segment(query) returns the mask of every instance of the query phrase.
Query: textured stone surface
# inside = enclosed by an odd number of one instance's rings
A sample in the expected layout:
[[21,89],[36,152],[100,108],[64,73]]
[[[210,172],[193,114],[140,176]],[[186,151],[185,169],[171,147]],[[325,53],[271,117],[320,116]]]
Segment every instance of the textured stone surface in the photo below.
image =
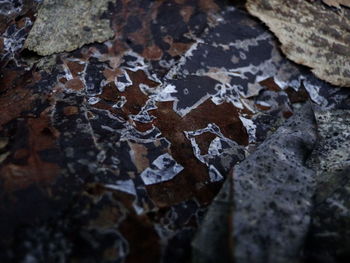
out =
[[350,1],[348,0],[322,0],[324,3],[330,6],[340,8],[342,6],[350,7]]
[[[250,153],[291,116],[300,103],[312,100],[324,110],[349,106],[349,91],[332,86],[315,78],[309,71],[290,62],[278,51],[278,44],[267,30],[245,12],[233,8],[225,1],[200,0],[138,1],[121,0],[109,5],[102,19],[108,19],[116,37],[102,43],[92,43],[72,51],[41,57],[22,47],[33,24],[38,3],[28,0],[1,18],[6,23],[0,25],[0,214],[5,216],[0,217],[0,262],[190,262],[192,253],[190,244],[208,206],[218,192],[230,170]],[[151,180],[145,182],[142,175],[151,170]],[[164,177],[163,171],[172,171]]]
[[285,0],[262,0],[256,1],[252,0],[247,2],[247,8],[250,13],[262,20],[277,37],[282,44],[281,49],[292,61],[312,68],[312,72],[318,77],[331,83],[339,86],[350,87],[350,49],[349,45],[350,41],[349,25],[350,9],[345,8],[339,13],[325,6],[319,1],[312,2],[300,0],[287,1]]
[[257,150],[239,165],[235,169],[233,173],[233,193],[235,206],[232,220],[234,251],[235,262],[299,262],[303,241],[307,232],[310,220],[312,197],[314,193],[315,179],[314,172],[305,166],[305,162],[316,141],[316,127],[311,105],[306,105],[263,143],[259,146]]
[[[306,235],[310,220],[311,208],[311,202],[314,191],[315,180],[313,171],[305,166],[306,159],[316,140],[316,128],[313,113],[310,105],[305,105],[299,112],[292,117],[273,134],[269,137],[246,159],[237,166],[214,201],[207,214],[203,224],[194,242],[194,262],[248,262],[299,262],[303,241]],[[219,257],[217,252],[222,250]]]
[[309,234],[307,246],[307,260],[319,262],[347,262],[350,256],[350,241],[349,237],[350,217],[350,194],[349,190],[350,184],[349,178],[350,170],[350,153],[349,148],[350,130],[349,126],[350,114],[350,110],[342,110],[324,111],[320,109],[315,110],[320,139],[309,160],[310,167],[316,168],[317,174],[317,189],[314,201],[315,206],[312,218],[312,225]]
[[110,0],[48,0],[44,0],[38,11],[36,20],[25,43],[25,47],[36,52],[40,55],[48,55],[65,51],[71,51],[89,43],[98,42],[102,42],[114,36],[114,32],[110,29],[110,20],[102,18],[103,13],[107,11]]

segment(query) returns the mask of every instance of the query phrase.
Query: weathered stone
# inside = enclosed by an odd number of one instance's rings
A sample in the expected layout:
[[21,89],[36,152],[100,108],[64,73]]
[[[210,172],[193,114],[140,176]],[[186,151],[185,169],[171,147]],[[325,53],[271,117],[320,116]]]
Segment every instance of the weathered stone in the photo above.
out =
[[305,161],[316,140],[316,128],[313,113],[310,105],[305,105],[297,114],[290,119],[263,143],[248,157],[235,168],[232,174],[210,208],[206,217],[193,244],[194,248],[194,262],[298,262],[304,239],[306,235],[310,221],[311,205],[314,183],[314,172],[305,166]]
[[48,55],[65,51],[71,51],[89,43],[98,42],[102,42],[114,36],[114,32],[111,30],[109,20],[101,18],[102,14],[107,10],[108,4],[112,0],[45,0],[39,9],[37,18],[25,43],[25,47],[36,52],[40,55]]
[[[281,55],[274,37],[260,24],[246,13],[228,6],[228,1],[216,0],[114,1],[103,14],[103,19],[109,19],[115,38],[102,43],[93,43],[73,51],[39,57],[23,47],[37,10],[34,0],[25,0],[23,8],[11,14],[0,27],[0,143],[0,215],[0,262],[52,261],[93,262],[163,262],[167,263],[188,262],[191,256],[191,240],[205,211],[219,190],[231,168],[256,149],[284,120],[292,115],[297,103],[311,99],[325,109],[347,104],[350,90],[337,88],[315,78],[309,71],[290,62]],[[184,167],[179,173],[166,177],[162,168],[177,167]],[[151,168],[152,185],[145,182],[142,175]],[[307,95],[301,93],[304,84]]]
[[311,105],[306,105],[258,147],[259,148],[236,168],[233,173],[233,195],[235,207],[232,220],[234,251],[235,262],[298,262],[305,237],[307,233],[310,220],[311,204],[315,183],[314,172],[305,166],[306,159],[316,140],[316,127]]
[[318,144],[314,150],[308,164],[315,169],[317,173],[317,188],[314,200],[314,208],[312,216],[312,223],[306,248],[306,252],[308,262],[346,262],[350,257],[350,240],[349,236],[350,222],[350,149],[350,110],[337,110],[327,111],[317,108],[315,112],[319,136]]
[[342,15],[327,7],[319,1],[312,2],[301,0],[247,0],[247,8],[250,13],[263,21],[277,37],[282,44],[281,48],[288,58],[295,62],[312,68],[312,72],[318,77],[334,85],[350,87],[350,41],[349,24],[350,10],[344,7]]

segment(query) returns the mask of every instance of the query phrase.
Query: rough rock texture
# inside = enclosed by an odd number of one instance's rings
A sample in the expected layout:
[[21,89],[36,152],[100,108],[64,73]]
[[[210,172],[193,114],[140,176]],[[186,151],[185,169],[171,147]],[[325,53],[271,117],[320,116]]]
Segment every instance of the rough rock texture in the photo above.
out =
[[310,262],[347,262],[350,257],[350,240],[349,236],[350,218],[350,140],[350,110],[342,110],[324,111],[317,108],[315,112],[320,137],[309,161],[309,165],[316,169],[318,184],[314,202],[315,206],[312,218],[312,224],[308,240],[306,252],[307,258]]
[[350,146],[350,114],[349,110],[342,110],[344,109],[325,111],[315,106],[315,113],[318,129],[318,133],[320,138],[317,146],[308,162],[311,167],[317,170],[320,175],[318,180],[325,182],[329,181],[330,178],[325,178],[325,176],[330,175],[334,172],[341,172],[347,169],[350,165],[350,154],[349,150]]
[[350,87],[350,9],[344,8],[340,14],[322,4],[320,1],[312,2],[301,0],[248,0],[246,5],[249,12],[263,21],[277,37],[282,44],[281,48],[288,58],[295,62],[312,68],[312,72],[318,77],[331,83],[339,86]]
[[268,30],[248,14],[231,7],[226,1],[200,0],[137,1],[123,0],[110,4],[102,19],[109,19],[115,37],[102,43],[93,43],[71,51],[40,58],[22,47],[33,24],[37,10],[37,1],[25,0],[19,5],[6,5],[12,10],[1,16],[0,31],[0,220],[0,262],[7,262],[189,262],[191,258],[191,241],[209,205],[218,192],[230,170],[252,152],[282,123],[292,115],[298,104],[311,100],[325,110],[349,105],[350,90],[334,87],[318,79],[308,70],[290,62],[278,50],[278,44]]
[[235,205],[232,222],[233,226],[234,250],[235,262],[298,262],[304,239],[309,226],[311,210],[311,201],[314,191],[315,180],[313,171],[305,166],[306,159],[313,147],[316,140],[316,127],[311,105],[306,105],[294,116],[290,119],[272,135],[251,155],[234,169],[233,175],[233,192]]
[[340,6],[343,6],[350,7],[350,0],[322,0],[324,3],[330,6],[331,6],[335,7],[340,8]]
[[315,183],[314,172],[305,166],[306,159],[316,140],[316,128],[311,105],[305,105],[298,113],[291,118],[262,144],[248,157],[235,168],[232,174],[233,179],[229,178],[210,208],[193,244],[195,262],[298,262],[310,220],[311,202]]
[[107,12],[108,4],[113,1],[109,0],[44,0],[38,11],[37,18],[33,26],[25,43],[25,47],[36,52],[40,55],[48,55],[65,51],[71,51],[89,43],[98,42],[102,42],[114,36],[114,33],[110,27],[110,21],[101,17],[106,10]]

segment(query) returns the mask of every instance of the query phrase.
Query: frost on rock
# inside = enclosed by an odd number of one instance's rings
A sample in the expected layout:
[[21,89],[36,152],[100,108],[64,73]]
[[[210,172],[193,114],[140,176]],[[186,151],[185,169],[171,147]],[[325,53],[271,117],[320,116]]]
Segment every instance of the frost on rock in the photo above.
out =
[[176,163],[176,161],[167,153],[160,156],[155,160],[153,162],[149,168],[142,172],[140,176],[145,184],[146,185],[156,184],[159,183],[171,180],[173,178],[184,169],[183,168],[182,166]]
[[25,39],[27,35],[26,30],[28,30],[32,24],[32,23],[29,18],[24,18],[24,20],[25,24],[23,28],[18,28],[17,29],[15,25],[11,25],[4,33],[2,37],[3,37],[4,45],[4,52],[3,56],[0,56],[0,59],[4,59],[6,55],[7,56],[14,58],[14,56],[15,52],[20,50],[23,46]]
[[107,11],[109,0],[93,0],[89,1],[81,0],[45,0],[40,8],[38,12],[38,16],[30,33],[25,43],[25,47],[36,52],[40,55],[48,55],[65,51],[71,51],[89,43],[98,42],[102,42],[114,36],[114,33],[111,29],[109,20],[101,18],[102,14]]
[[[63,45],[67,43],[72,46],[82,39],[81,27],[89,18],[89,12],[72,27],[68,25],[76,6],[97,5],[97,24],[108,20],[116,37],[112,40],[86,45],[72,52],[63,52],[42,58],[24,49],[23,45],[36,16],[38,1],[25,0],[22,7],[0,23],[0,78],[1,86],[0,103],[3,107],[0,113],[0,214],[4,216],[0,228],[0,262],[165,262],[189,262],[192,253],[190,244],[207,210],[227,177],[228,182],[213,204],[204,224],[202,243],[210,242],[204,252],[216,251],[212,262],[218,262],[218,257],[229,259],[233,250],[232,225],[222,222],[232,222],[233,195],[238,198],[245,193],[250,194],[246,199],[259,212],[259,219],[264,220],[263,210],[277,220],[279,211],[274,205],[262,207],[261,203],[268,200],[268,179],[273,187],[280,187],[283,177],[277,177],[273,166],[271,177],[259,166],[263,176],[254,191],[245,188],[233,192],[231,172],[235,165],[242,166],[247,154],[251,153],[306,101],[315,101],[324,111],[349,104],[350,90],[334,87],[314,77],[309,70],[292,63],[279,52],[277,41],[265,27],[246,13],[221,0],[113,1],[107,5],[107,1],[45,1],[36,22],[44,21],[39,16],[50,2],[58,13],[48,19],[56,24],[40,24],[51,27],[36,38],[45,48],[50,49],[50,41]],[[285,239],[283,227],[300,214],[282,217],[286,222],[275,228],[270,225],[271,236],[260,235],[262,251],[271,251],[268,245],[278,239],[281,232],[286,244],[295,244],[294,234]],[[299,184],[288,179],[286,183],[292,189],[297,189],[290,202],[291,209],[304,193]],[[278,154],[279,162],[289,145],[281,149],[264,147],[266,160]],[[67,35],[73,27],[78,35],[74,40],[63,36],[57,41],[52,38],[63,28]],[[292,195],[283,187],[283,194],[274,198],[277,204],[285,204],[284,198]],[[259,179],[254,171],[243,176],[254,182]],[[308,178],[299,181],[308,186]],[[246,215],[254,215],[247,207]],[[86,34],[94,34],[86,28]],[[224,239],[220,239],[220,233],[224,233]],[[300,168],[292,170],[297,174]],[[305,207],[302,202],[301,213]]]
[[[194,154],[198,160],[207,165],[209,169],[209,177],[211,182],[220,181],[224,178],[217,169],[218,168],[223,171],[229,171],[234,164],[244,159],[245,155],[244,147],[236,143],[235,141],[225,137],[221,132],[219,127],[214,123],[209,123],[205,128],[193,131],[186,131],[184,132],[187,139],[190,140],[193,150]],[[203,154],[198,143],[196,138],[206,133],[210,133],[216,137],[210,142],[207,152]]]
[[8,16],[13,14],[15,13],[19,13],[21,10],[23,5],[23,1],[21,0],[0,0],[0,15],[4,15]]
[[123,181],[118,181],[114,184],[106,184],[105,187],[109,189],[117,190],[128,193],[132,195],[136,195],[136,192],[134,184],[132,180],[125,180]]

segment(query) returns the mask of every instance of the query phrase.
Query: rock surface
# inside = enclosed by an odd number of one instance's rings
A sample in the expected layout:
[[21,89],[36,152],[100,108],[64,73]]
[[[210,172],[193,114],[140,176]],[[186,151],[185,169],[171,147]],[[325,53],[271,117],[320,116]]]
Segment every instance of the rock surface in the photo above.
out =
[[310,221],[310,216],[312,208],[311,203],[315,185],[315,173],[306,166],[306,160],[317,139],[315,122],[311,105],[306,105],[260,145],[257,150],[239,165],[235,169],[233,173],[233,197],[235,207],[232,220],[234,251],[235,262],[299,262],[303,243],[307,233]]
[[314,172],[305,165],[306,159],[316,140],[316,127],[311,105],[305,105],[299,112],[292,117],[273,134],[268,138],[245,160],[237,165],[211,206],[194,242],[194,262],[299,262],[303,242],[307,233],[310,220],[312,197],[314,192],[315,180]]
[[319,138],[318,143],[309,160],[309,165],[317,171],[317,190],[315,194],[311,228],[309,234],[307,246],[307,259],[311,262],[346,262],[350,257],[350,241],[349,237],[350,217],[350,183],[349,179],[350,171],[350,153],[349,149],[350,133],[350,111],[342,109],[327,111],[316,109],[315,111],[319,134]]
[[292,63],[279,52],[278,43],[265,27],[242,10],[233,7],[226,1],[201,0],[137,1],[122,0],[110,3],[101,18],[108,20],[115,37],[104,42],[87,44],[73,51],[41,57],[23,47],[33,25],[38,9],[38,1],[26,0],[7,5],[10,10],[0,16],[0,53],[0,235],[0,262],[190,262],[192,250],[190,244],[209,205],[217,194],[232,168],[250,154],[286,120],[292,116],[301,103],[312,101],[324,111],[348,106],[350,90],[332,86],[314,77],[310,71]]
[[114,33],[110,27],[110,21],[102,17],[103,13],[107,11],[109,3],[113,2],[110,0],[44,0],[38,11],[36,20],[25,43],[25,47],[43,56],[66,51],[72,51],[86,44],[97,42],[103,42],[114,36]]
[[250,13],[262,20],[277,37],[282,44],[281,48],[283,52],[288,58],[297,63],[310,67],[316,76],[337,86],[350,87],[350,40],[349,25],[350,9],[344,8],[341,13],[336,12],[325,6],[319,1],[312,2],[300,0],[287,1],[287,0],[251,0],[247,2],[247,8]]

